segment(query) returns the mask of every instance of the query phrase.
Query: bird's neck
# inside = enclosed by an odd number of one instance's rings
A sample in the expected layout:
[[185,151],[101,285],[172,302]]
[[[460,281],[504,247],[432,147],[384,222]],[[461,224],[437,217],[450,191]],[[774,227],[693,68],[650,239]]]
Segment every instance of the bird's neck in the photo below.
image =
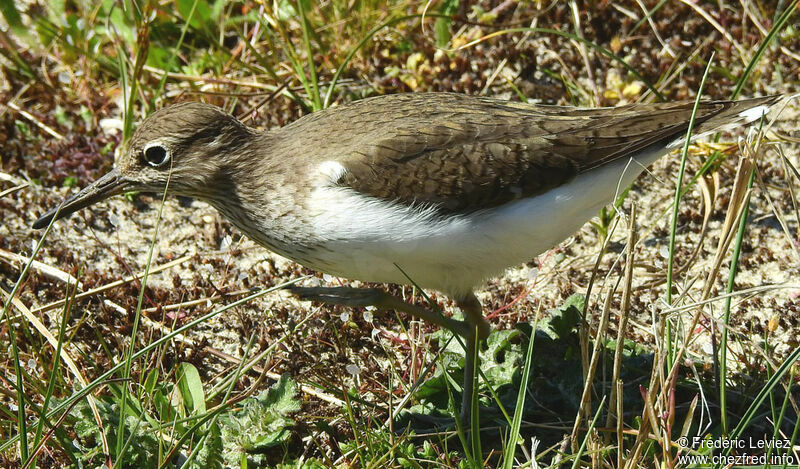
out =
[[206,200],[226,217],[242,232],[259,243],[278,253],[291,257],[292,245],[303,241],[294,231],[298,223],[295,214],[300,212],[297,208],[297,201],[291,196],[294,192],[288,186],[292,177],[286,170],[284,158],[276,158],[270,151],[274,146],[276,137],[272,132],[257,133],[242,144],[235,153],[225,155],[224,160],[212,177],[211,183],[217,188]]

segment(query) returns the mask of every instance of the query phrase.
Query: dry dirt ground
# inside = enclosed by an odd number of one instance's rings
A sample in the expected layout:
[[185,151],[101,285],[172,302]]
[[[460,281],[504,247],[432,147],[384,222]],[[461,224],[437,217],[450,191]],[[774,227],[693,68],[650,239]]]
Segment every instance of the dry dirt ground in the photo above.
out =
[[[46,306],[65,297],[64,273],[81,278],[80,291],[88,291],[144,270],[153,240],[152,267],[144,303],[147,318],[138,340],[146,344],[170,328],[259,289],[310,274],[306,284],[337,285],[351,282],[318,274],[268,252],[242,236],[204,202],[167,198],[158,221],[159,197],[141,194],[114,198],[53,225],[19,298],[53,331],[57,328],[61,309]],[[395,316],[298,302],[287,294],[276,291],[196,327],[164,355],[165,360],[194,362],[207,379],[235,364],[249,338],[255,334],[258,353],[301,324],[260,367],[275,373],[288,373],[303,382],[321,382],[334,389],[356,385],[353,364],[360,370],[357,386],[367,395],[385,389],[391,368],[412,370],[404,378],[411,383],[421,360],[404,339],[427,340],[418,333],[433,328],[407,319],[413,327],[401,328]],[[735,290],[770,286],[761,291],[734,296],[730,328],[738,338],[733,364],[761,369],[756,351],[769,336],[771,360],[779,360],[800,344],[800,248],[797,217],[798,177],[789,167],[800,168],[800,105],[796,99],[777,117],[770,136],[783,141],[765,146],[758,156],[759,176],[754,187]],[[566,103],[562,84],[527,70],[530,55],[539,50],[557,51],[555,60],[588,89],[609,90],[620,69],[592,55],[592,78],[587,77],[578,48],[567,41],[517,36],[458,52],[444,60],[431,44],[420,48],[423,60],[432,71],[404,77],[372,75],[354,85],[381,92],[443,90],[479,93],[504,58],[509,60],[500,76],[522,77],[522,90],[538,101]],[[599,315],[608,287],[618,280],[631,207],[636,205],[638,235],[630,337],[648,347],[658,339],[654,318],[666,314],[685,323],[693,311],[670,312],[663,300],[669,218],[679,159],[674,153],[639,178],[621,208],[622,216],[606,252],[600,259],[589,312]],[[38,153],[49,149],[14,131],[14,121],[26,121],[40,140],[49,138],[32,121],[50,122],[49,104],[34,97],[23,102],[33,121],[4,106],[1,119],[7,131],[0,184],[0,286],[8,292],[18,276],[22,261],[43,234],[30,228],[33,220],[78,188],[59,187],[62,180],[35,175],[37,157],[44,157],[51,170],[53,158]],[[491,320],[495,328],[506,328],[560,305],[572,292],[585,293],[602,244],[597,230],[589,225],[552,250],[490,282],[478,295],[490,312],[523,297]],[[109,354],[118,360],[129,335],[139,289],[136,280],[127,282],[76,301],[72,314],[69,345],[89,378],[110,366]],[[677,231],[677,265],[692,258],[690,268],[677,277],[676,296],[685,295],[679,304],[686,305],[699,297],[716,250],[740,151],[734,149],[718,170],[719,193],[703,240],[700,235],[705,210],[699,185],[688,192],[681,203]],[[697,23],[703,34],[659,24],[664,42],[690,51],[701,36],[718,42],[720,66],[736,63],[726,42],[691,12],[674,7]],[[658,61],[671,62],[646,27],[621,50],[635,67],[660,69]],[[771,73],[775,60],[798,65],[775,48],[759,67],[761,80],[749,94],[797,91],[797,72],[778,81]],[[693,97],[702,68],[692,65],[664,90],[670,100]],[[707,314],[696,329],[690,351],[705,363],[711,354],[711,322]],[[273,113],[263,110],[256,124],[267,129],[295,118],[301,111],[281,101]],[[359,62],[364,69],[383,71],[392,60],[378,46]],[[712,73],[707,95],[721,99],[731,90],[732,79]],[[338,413],[324,393],[305,396],[309,412]],[[67,137],[76,145],[97,139],[114,144],[120,137],[95,127],[80,137]],[[711,294],[724,292],[730,256],[726,256]],[[110,165],[110,153],[103,163],[90,167],[78,181],[81,186]],[[509,88],[496,84],[487,94],[514,99]],[[112,105],[103,108],[94,119],[119,117],[119,110]],[[700,168],[699,148],[688,162],[688,176]],[[718,318],[723,302],[718,300],[704,310]],[[595,32],[593,39],[608,45],[615,35]],[[734,145],[745,133],[723,135],[722,141]],[[435,72],[442,59],[453,65],[447,74]],[[390,291],[410,297],[412,288],[392,286]],[[4,102],[21,86],[12,82]],[[610,307],[615,314],[620,304],[618,292]],[[508,44],[526,40],[524,52]],[[70,150],[65,147],[58,158],[69,158]],[[628,22],[615,20],[622,32]],[[157,267],[182,259],[162,271]],[[702,240],[697,256],[689,256]],[[392,44],[389,35],[380,44]]]

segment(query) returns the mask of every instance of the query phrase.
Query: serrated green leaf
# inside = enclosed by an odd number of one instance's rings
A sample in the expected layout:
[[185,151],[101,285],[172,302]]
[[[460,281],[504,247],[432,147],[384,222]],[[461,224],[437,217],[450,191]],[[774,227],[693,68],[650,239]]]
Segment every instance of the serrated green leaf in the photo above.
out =
[[[464,350],[455,337],[450,340],[452,332],[443,329],[432,334],[443,349],[441,355],[442,367],[438,367],[434,375],[420,386],[415,395],[420,402],[411,408],[411,412],[429,415],[446,415],[448,402],[447,386],[457,391],[461,388],[461,375],[465,363]],[[487,339],[485,345],[480,352],[480,368],[494,390],[512,383],[517,377],[521,368],[523,350],[518,340],[520,330],[494,330]],[[453,319],[460,319],[461,313],[455,312]],[[481,380],[482,389],[487,385]]]
[[48,15],[53,22],[57,23],[65,16],[66,10],[66,0],[49,0],[45,3],[48,10]]
[[70,119],[67,115],[65,109],[61,105],[57,105],[54,111],[54,115],[57,123],[65,127],[69,127],[72,123]]
[[93,123],[93,115],[90,109],[82,104],[80,109],[79,114],[87,128],[90,128]]
[[548,324],[548,328],[555,338],[563,339],[570,335],[572,331],[576,328],[580,321],[585,304],[585,297],[580,294],[573,294],[559,307],[551,312],[551,318]]
[[284,414],[294,412],[300,409],[300,404],[296,397],[297,391],[297,387],[296,383],[284,374],[277,383],[267,390],[267,403],[273,403],[275,411]]
[[496,331],[488,337],[486,344],[486,350],[481,351],[481,368],[492,386],[496,388],[513,382],[515,376],[520,369],[523,353],[518,343],[512,343],[512,340],[518,337],[520,332],[516,329],[508,330]]
[[287,21],[296,18],[298,15],[298,13],[292,2],[289,0],[282,0],[278,3],[277,14],[279,21]]
[[[77,453],[79,460],[68,468],[89,467],[100,467],[104,462],[101,447],[101,435],[92,411],[85,400],[77,403],[70,413],[75,420],[74,430],[77,437],[73,442],[81,451]],[[138,416],[128,416],[125,420],[124,428],[128,441],[125,456],[125,467],[148,468],[157,469],[159,445],[156,433]],[[119,420],[119,407],[115,404],[101,398],[96,400],[96,405],[108,440],[114,439],[121,426]]]
[[207,430],[207,434],[203,442],[202,446],[196,449],[197,455],[193,458],[188,466],[184,465],[184,469],[221,469],[225,467],[224,460],[224,450],[221,435],[221,430],[218,423],[214,421]]
[[298,385],[284,374],[277,383],[267,390],[261,392],[258,396],[246,399],[242,403],[239,409],[230,411],[220,416],[219,421],[221,425],[223,443],[225,447],[226,460],[233,465],[236,461],[240,461],[240,454],[246,454],[249,460],[260,460],[259,455],[269,448],[284,443],[291,435],[290,428],[296,423],[287,415],[300,410],[300,403],[296,397]]

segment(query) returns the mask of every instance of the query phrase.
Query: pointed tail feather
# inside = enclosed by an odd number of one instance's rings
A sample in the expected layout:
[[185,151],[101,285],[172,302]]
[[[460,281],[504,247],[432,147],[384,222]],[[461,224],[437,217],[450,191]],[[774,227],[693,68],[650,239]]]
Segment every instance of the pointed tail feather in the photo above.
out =
[[[723,130],[727,130],[756,121],[769,112],[771,107],[782,101],[795,98],[799,95],[788,96],[784,95],[773,95],[765,97],[753,98],[736,101],[723,101],[701,102],[700,106],[707,108],[719,107],[716,112],[704,112],[705,116],[696,121],[692,134],[692,140]],[[685,140],[683,136],[667,144],[667,148],[674,148],[682,145]],[[700,108],[697,113],[700,114]]]

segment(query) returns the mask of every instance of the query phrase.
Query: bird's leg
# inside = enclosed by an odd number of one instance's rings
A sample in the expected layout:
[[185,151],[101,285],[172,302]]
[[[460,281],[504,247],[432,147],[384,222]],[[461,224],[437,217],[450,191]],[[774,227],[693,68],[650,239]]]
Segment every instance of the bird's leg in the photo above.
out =
[[470,325],[471,333],[477,328],[478,332],[478,338],[482,340],[486,339],[491,331],[491,326],[486,320],[483,315],[482,306],[480,302],[472,292],[463,297],[455,300],[456,304],[463,313],[465,317],[465,321]]
[[290,286],[286,288],[299,299],[355,307],[373,306],[380,309],[402,311],[450,330],[464,339],[465,359],[463,394],[460,417],[463,424],[470,426],[471,404],[476,373],[475,355],[478,341],[488,337],[491,327],[483,316],[481,303],[471,292],[463,297],[456,299],[456,303],[465,316],[464,322],[449,318],[428,309],[408,303],[380,289],[364,289],[345,287],[306,287]]
[[446,328],[463,337],[469,335],[473,329],[469,322],[457,320],[443,316],[429,309],[408,303],[382,290],[373,288],[368,289],[345,287],[306,287],[290,286],[285,289],[303,300],[354,307],[362,307],[373,306],[379,309],[401,311],[442,327]]
[[483,340],[489,335],[491,328],[482,313],[482,305],[471,291],[467,296],[456,300],[456,304],[464,313],[465,321],[470,327],[470,334],[459,334],[465,339],[465,361],[462,400],[460,414],[462,425],[471,426],[471,406],[474,390],[475,379],[477,372],[477,364],[475,359],[479,340]]

